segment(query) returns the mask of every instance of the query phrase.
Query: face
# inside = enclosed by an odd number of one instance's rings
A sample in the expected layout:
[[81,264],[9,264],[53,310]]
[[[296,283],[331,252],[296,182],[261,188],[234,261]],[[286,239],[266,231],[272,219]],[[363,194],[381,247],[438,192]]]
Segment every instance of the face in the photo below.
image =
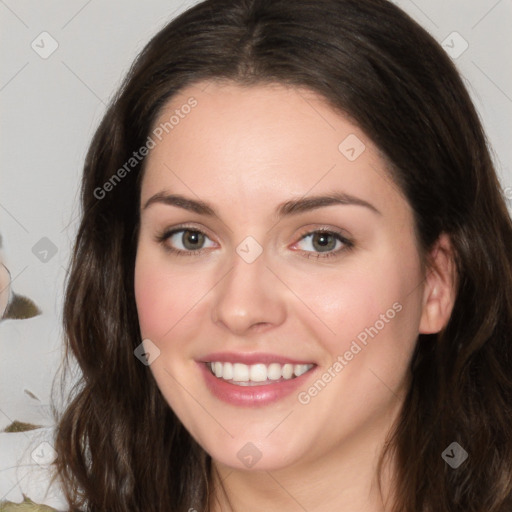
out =
[[135,292],[142,337],[151,361],[150,369],[165,398],[189,432],[218,463],[233,468],[277,469],[314,461],[339,452],[359,439],[377,434],[395,411],[408,381],[407,367],[419,333],[423,304],[423,276],[415,238],[411,208],[389,176],[378,151],[361,130],[311,92],[272,84],[245,88],[233,84],[203,83],[185,89],[164,108],[151,135],[155,144],[148,155],[141,190],[141,221],[135,269]]

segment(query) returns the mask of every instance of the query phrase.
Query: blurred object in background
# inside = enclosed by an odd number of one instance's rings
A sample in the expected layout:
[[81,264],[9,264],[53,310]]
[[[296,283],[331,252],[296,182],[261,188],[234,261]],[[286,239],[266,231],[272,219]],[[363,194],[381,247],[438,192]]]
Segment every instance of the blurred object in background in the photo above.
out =
[[11,297],[10,274],[6,267],[0,261],[0,318],[3,318],[6,311],[8,305],[11,301]]
[[34,302],[28,298],[17,294],[12,290],[10,272],[4,263],[2,239],[0,235],[0,321],[6,319],[24,319],[31,318],[37,315],[41,314],[41,312]]

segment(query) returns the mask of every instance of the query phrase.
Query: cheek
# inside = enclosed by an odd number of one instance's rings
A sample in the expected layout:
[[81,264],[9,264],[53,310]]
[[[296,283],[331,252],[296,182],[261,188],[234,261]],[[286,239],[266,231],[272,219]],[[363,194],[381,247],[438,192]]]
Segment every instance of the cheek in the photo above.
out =
[[135,267],[135,297],[142,337],[158,341],[171,327],[175,322],[178,312],[176,308],[176,297],[181,295],[180,291],[179,282],[173,281],[161,271],[161,267],[155,257],[148,251],[142,249],[138,251]]
[[324,273],[307,279],[296,277],[296,292],[308,309],[305,313],[310,320],[310,325],[316,325],[315,330],[332,358],[349,350],[355,339],[362,348],[370,345],[371,340],[379,339],[379,350],[393,349],[394,346],[404,347],[413,343],[417,338],[421,309],[421,271],[415,253],[411,248],[410,254],[405,250],[401,257],[391,251],[369,261],[362,260],[358,263],[332,273]]
[[156,274],[146,262],[145,258],[138,254],[136,259],[134,284],[135,288],[135,298],[141,332],[143,338],[152,338],[151,333],[156,332],[160,320],[157,305],[161,303],[161,291],[158,286],[158,281],[156,278]]
[[[381,258],[378,264],[369,265],[367,261],[361,268],[356,270],[354,266],[350,272],[340,272],[329,279],[315,282],[315,294],[309,289],[309,300],[304,300],[322,321],[314,320],[316,336],[324,348],[323,372],[318,378],[328,382],[324,389],[323,385],[302,389],[301,400],[310,400],[318,410],[329,415],[334,403],[342,404],[345,414],[332,419],[334,430],[352,429],[353,425],[376,419],[395,399],[400,392],[407,376],[408,366],[417,338],[421,306],[421,296],[420,287],[410,284],[418,280],[419,270],[412,259],[407,261],[393,258],[391,253],[389,259]],[[308,293],[305,286],[300,293]]]
[[186,326],[190,328],[190,321],[201,311],[198,306],[211,286],[206,273],[202,273],[202,278],[198,278],[198,271],[193,265],[188,268],[170,265],[166,258],[166,254],[141,246],[138,252],[135,264],[135,297],[141,334],[145,338],[149,338],[156,343],[166,346],[164,342],[172,338]]

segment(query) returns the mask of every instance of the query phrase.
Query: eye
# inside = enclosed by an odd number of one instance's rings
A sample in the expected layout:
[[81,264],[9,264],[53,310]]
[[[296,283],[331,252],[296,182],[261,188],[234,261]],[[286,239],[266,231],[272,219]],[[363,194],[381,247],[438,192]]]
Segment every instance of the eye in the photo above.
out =
[[[303,255],[308,258],[321,258],[334,257],[345,251],[350,250],[355,244],[336,231],[320,230],[309,232],[302,236],[300,241],[294,246],[299,246],[302,242],[303,246],[299,248],[307,253]],[[313,249],[308,249],[308,247]]]
[[[343,252],[347,251],[354,247],[354,243],[338,232],[323,229],[308,232],[302,235],[300,240],[295,244],[294,248],[297,247],[304,253],[303,256],[309,258],[325,258],[338,256]],[[157,242],[163,244],[166,251],[173,253],[179,256],[184,255],[201,255],[207,247],[215,247],[215,243],[202,231],[196,228],[182,227],[164,231],[156,237]],[[204,245],[207,240],[211,242],[209,246]],[[304,247],[299,247],[301,243]]]
[[157,236],[157,241],[164,244],[166,250],[179,255],[197,255],[203,253],[205,241],[209,239],[212,244],[210,247],[215,245],[204,232],[197,229],[183,227],[167,231]]

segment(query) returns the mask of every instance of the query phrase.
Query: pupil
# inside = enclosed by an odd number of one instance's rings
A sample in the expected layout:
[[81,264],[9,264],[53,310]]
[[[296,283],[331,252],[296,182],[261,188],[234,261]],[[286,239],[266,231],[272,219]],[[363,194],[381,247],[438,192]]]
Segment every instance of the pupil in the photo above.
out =
[[[184,236],[184,246],[189,249],[197,249],[197,245],[199,245],[202,240],[203,235],[201,233],[193,231],[185,231]],[[192,245],[192,247],[187,247],[187,243],[188,244]]]
[[[314,241],[318,242],[320,248],[325,249],[326,247],[329,249],[333,249],[332,245],[333,237],[331,234],[321,233],[314,236]],[[330,242],[329,238],[331,238]]]

